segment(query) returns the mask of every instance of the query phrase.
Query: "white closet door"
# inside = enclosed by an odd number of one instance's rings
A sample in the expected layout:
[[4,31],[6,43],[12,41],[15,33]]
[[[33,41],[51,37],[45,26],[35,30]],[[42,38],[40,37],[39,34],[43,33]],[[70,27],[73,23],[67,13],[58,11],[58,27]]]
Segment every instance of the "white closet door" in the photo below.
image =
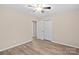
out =
[[45,21],[45,28],[44,26],[45,34],[45,38],[46,40],[50,40],[50,42],[53,38],[53,25],[51,20],[47,21]]
[[44,35],[43,34],[43,28],[44,30],[43,25],[43,21],[38,21],[37,24],[37,38],[39,39],[43,39]]
[[39,39],[43,39],[50,40],[50,42],[53,38],[53,25],[51,20],[47,21],[46,20],[44,21],[38,21],[37,30],[37,36]]

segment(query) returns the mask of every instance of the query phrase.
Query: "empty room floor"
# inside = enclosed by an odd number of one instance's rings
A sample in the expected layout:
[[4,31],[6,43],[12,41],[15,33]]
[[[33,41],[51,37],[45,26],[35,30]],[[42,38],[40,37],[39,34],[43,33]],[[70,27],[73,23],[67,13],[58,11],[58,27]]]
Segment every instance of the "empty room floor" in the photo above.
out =
[[0,52],[0,55],[78,55],[79,53],[79,49],[77,48],[75,48],[63,45],[52,42],[46,40],[34,39],[32,42],[26,43],[15,47],[4,51]]

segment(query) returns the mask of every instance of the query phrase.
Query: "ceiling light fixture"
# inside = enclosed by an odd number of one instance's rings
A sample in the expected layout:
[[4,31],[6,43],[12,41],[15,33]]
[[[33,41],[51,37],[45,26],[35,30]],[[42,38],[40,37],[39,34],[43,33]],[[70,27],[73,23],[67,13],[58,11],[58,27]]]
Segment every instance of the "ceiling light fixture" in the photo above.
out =
[[43,13],[47,10],[50,10],[51,8],[51,6],[46,4],[30,4],[32,5],[28,5],[28,7],[32,7],[33,8],[33,12],[38,12],[36,11]]
[[45,12],[43,10],[43,4],[36,4],[33,9],[33,12],[43,12],[41,13]]
[[42,5],[38,4],[35,9],[37,11],[42,11]]

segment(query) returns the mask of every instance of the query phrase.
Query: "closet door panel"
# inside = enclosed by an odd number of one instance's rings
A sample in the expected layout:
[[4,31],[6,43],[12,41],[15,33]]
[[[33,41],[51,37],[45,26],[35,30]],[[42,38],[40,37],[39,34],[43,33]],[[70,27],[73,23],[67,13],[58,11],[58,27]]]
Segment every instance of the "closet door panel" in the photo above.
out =
[[37,35],[38,39],[42,39],[43,41],[43,39],[52,41],[53,37],[52,39],[53,35],[52,36],[53,33],[53,27],[52,29],[53,25],[52,27],[52,21],[48,20],[50,21],[45,21],[47,20],[43,21],[45,20],[41,21],[38,21],[37,24]]

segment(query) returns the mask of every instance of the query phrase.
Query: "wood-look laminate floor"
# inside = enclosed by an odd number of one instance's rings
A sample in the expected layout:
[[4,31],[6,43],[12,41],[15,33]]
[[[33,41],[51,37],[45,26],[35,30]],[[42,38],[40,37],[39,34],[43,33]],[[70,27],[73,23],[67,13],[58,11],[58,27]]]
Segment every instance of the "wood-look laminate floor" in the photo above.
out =
[[36,40],[34,40],[31,42],[18,46],[4,51],[0,52],[0,55],[79,55],[79,49],[67,46],[59,44],[52,42],[44,40],[34,39]]

